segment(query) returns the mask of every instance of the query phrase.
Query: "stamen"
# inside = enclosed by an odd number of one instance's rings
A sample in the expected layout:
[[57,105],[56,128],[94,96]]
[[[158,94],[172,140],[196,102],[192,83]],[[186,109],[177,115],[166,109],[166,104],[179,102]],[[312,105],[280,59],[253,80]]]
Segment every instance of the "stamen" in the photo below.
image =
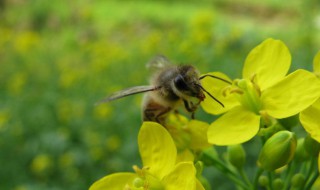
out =
[[132,167],[135,172],[135,174],[136,172],[138,176],[144,176],[144,174],[143,169],[140,169],[137,165],[133,165]]
[[230,93],[234,93],[243,94],[244,93],[243,90],[242,90],[238,88],[233,88],[235,89],[231,89],[230,92]]

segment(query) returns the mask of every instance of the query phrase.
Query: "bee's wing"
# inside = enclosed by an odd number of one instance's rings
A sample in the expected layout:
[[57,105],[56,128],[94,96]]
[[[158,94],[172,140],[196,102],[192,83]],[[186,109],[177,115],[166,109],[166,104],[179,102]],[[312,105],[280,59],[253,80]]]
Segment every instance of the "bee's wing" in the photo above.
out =
[[136,86],[134,87],[128,88],[114,93],[107,97],[103,99],[96,103],[96,105],[103,103],[108,102],[124,97],[131,95],[132,95],[145,92],[157,90],[161,87],[149,86]]
[[170,65],[172,65],[172,64],[168,58],[162,55],[158,55],[154,57],[146,64],[146,67],[151,70],[157,70],[162,69]]

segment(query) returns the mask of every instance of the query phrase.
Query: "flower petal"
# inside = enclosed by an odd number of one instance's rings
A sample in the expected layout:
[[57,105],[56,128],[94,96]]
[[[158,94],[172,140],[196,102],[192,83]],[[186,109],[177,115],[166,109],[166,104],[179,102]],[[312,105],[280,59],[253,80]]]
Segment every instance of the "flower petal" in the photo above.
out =
[[194,166],[192,162],[180,162],[180,163],[176,165],[176,166],[170,174],[164,177],[163,182],[164,185],[166,190],[175,190],[179,189],[188,190],[195,190],[196,186],[196,179],[195,174],[196,176],[196,171]]
[[219,118],[210,125],[208,131],[208,142],[217,145],[228,145],[239,144],[249,140],[255,136],[259,130],[260,116],[254,113],[247,110],[241,106],[237,106]]
[[314,58],[313,63],[313,69],[315,73],[316,73],[319,78],[320,76],[320,51],[319,51]]
[[319,142],[320,142],[320,101],[320,97],[316,102],[305,110],[300,113],[300,120],[304,128],[311,136],[311,137]]
[[[201,103],[202,108],[207,112],[215,115],[223,113],[227,111],[233,107],[239,104],[234,94],[229,94],[225,96],[224,94],[227,87],[231,85],[226,82],[210,77],[206,77],[200,82],[202,82],[202,86],[213,96],[221,102],[223,103],[224,107],[223,107],[213,99],[210,96],[206,95],[206,98]],[[231,82],[230,78],[224,74],[219,72],[212,72],[210,73],[205,74],[208,75],[212,75],[223,79]]]
[[177,164],[179,162],[186,162],[190,161],[193,162],[195,160],[194,155],[189,149],[185,149],[180,151],[179,150],[177,157],[177,162],[176,160]]
[[197,150],[206,148],[211,146],[212,145],[208,143],[207,136],[207,132],[209,125],[208,123],[196,120],[191,120],[187,125],[187,129],[190,133],[191,141],[190,148],[194,150]]
[[116,173],[114,174],[108,175],[100,179],[90,186],[89,190],[103,190],[108,189],[119,190],[123,190],[126,185],[127,184],[131,185],[132,181],[137,177],[139,177],[136,174],[132,173]]
[[197,178],[196,183],[196,190],[205,190],[205,189],[199,180]]
[[171,171],[175,164],[176,160],[177,152],[175,144],[167,130],[159,124],[154,122],[144,122],[140,130],[138,137],[139,150],[143,164],[143,166],[148,167],[151,174],[161,179],[165,175]]
[[262,109],[266,110],[268,114],[276,118],[285,118],[296,114],[305,109],[318,99],[320,95],[320,81],[313,73],[303,70],[299,69],[285,77],[282,81],[271,87],[262,92],[261,98],[262,102]]
[[263,90],[271,86],[282,79],[287,73],[290,67],[291,63],[291,56],[289,51],[285,44],[281,40],[267,39],[260,44],[251,51],[247,57],[243,69],[243,78],[250,79],[254,78],[255,82],[257,83],[261,90]]

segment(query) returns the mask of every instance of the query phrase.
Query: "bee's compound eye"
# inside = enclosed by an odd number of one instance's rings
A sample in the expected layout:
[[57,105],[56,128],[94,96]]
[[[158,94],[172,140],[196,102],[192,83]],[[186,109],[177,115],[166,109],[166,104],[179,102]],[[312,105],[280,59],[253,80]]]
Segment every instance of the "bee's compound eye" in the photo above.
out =
[[188,88],[188,87],[183,78],[182,75],[178,75],[174,80],[175,87],[180,90],[187,90]]

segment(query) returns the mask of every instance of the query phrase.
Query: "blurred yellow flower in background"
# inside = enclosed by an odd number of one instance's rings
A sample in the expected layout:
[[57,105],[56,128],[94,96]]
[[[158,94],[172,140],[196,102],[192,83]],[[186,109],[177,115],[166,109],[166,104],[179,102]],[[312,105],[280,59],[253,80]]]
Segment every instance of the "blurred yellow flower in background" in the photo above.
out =
[[53,167],[53,161],[50,155],[46,154],[38,154],[32,161],[30,167],[33,173],[39,176],[45,175],[48,171],[50,169]]
[[28,31],[26,32],[20,33],[16,36],[15,37],[14,46],[16,50],[20,53],[26,53],[33,50],[33,48],[37,47],[40,43],[41,38],[40,37],[38,33],[32,31]]
[[10,114],[6,111],[4,110],[0,110],[0,131],[5,129],[6,125],[10,118]]
[[178,153],[178,159],[181,161],[194,161],[194,154],[206,148],[211,147],[211,144],[208,143],[207,135],[207,131],[209,126],[209,124],[205,122],[197,120],[190,120],[183,116],[179,114],[170,114],[166,123],[166,128],[170,134],[174,141],[177,147]]

